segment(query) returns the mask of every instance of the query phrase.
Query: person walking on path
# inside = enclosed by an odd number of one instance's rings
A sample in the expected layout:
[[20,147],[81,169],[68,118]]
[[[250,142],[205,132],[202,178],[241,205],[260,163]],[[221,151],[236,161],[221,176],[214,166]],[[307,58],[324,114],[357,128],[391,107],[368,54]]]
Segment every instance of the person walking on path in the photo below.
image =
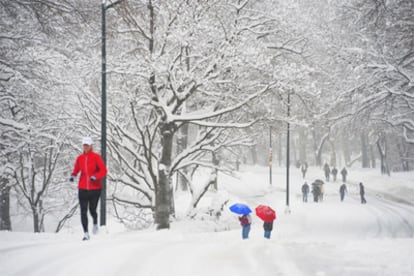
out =
[[301,167],[301,170],[303,178],[305,178],[308,167],[308,163],[306,162],[304,162]]
[[337,179],[337,175],[338,171],[336,167],[334,167],[331,172],[331,173],[333,177],[333,178],[334,183]]
[[251,218],[250,214],[245,214],[239,217],[239,219],[240,223],[242,227],[242,239],[248,239],[249,234],[251,226]]
[[307,202],[308,195],[309,191],[309,186],[306,181],[302,186],[301,191],[302,189],[303,198],[303,202]]
[[81,221],[84,233],[83,240],[89,240],[88,223],[88,208],[93,220],[93,232],[95,235],[98,231],[98,219],[96,210],[101,193],[102,185],[101,179],[105,177],[107,173],[106,167],[100,155],[93,151],[93,142],[91,137],[85,137],[82,139],[83,153],[78,156],[75,162],[73,170],[69,179],[72,183],[80,171],[80,175],[78,185],[78,196],[81,213]]
[[345,167],[341,170],[342,179],[342,183],[343,181],[345,184],[347,176],[348,173]]
[[321,202],[323,201],[324,197],[324,185],[320,185],[319,188],[319,194],[318,201]]
[[315,182],[313,183],[312,184],[312,191],[311,191],[313,195],[314,202],[318,202],[319,200],[321,191],[319,185],[318,186]]
[[330,176],[330,168],[328,164],[326,162],[324,166],[325,177],[327,182],[329,182]]
[[264,236],[266,239],[270,239],[271,235],[271,231],[273,230],[273,221],[269,221],[271,222],[264,222],[263,224],[264,232]]
[[367,203],[365,197],[365,193],[364,184],[363,186],[362,182],[359,183],[360,189],[360,194],[361,200],[361,204],[365,204]]
[[340,187],[340,195],[341,203],[344,199],[345,195],[346,192],[347,194],[347,188],[344,182]]

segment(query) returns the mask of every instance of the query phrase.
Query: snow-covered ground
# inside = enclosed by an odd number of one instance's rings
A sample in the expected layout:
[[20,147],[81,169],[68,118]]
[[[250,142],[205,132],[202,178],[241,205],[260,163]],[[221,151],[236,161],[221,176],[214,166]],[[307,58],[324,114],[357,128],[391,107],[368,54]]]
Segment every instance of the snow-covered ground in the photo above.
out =
[[[178,275],[227,275],[319,275],[414,275],[414,173],[394,173],[391,177],[379,175],[378,170],[349,170],[348,195],[340,203],[338,191],[341,181],[326,183],[324,201],[320,203],[302,203],[300,189],[303,182],[298,169],[292,168],[290,191],[290,212],[286,212],[285,174],[283,169],[274,168],[273,185],[269,186],[268,168],[260,167],[246,167],[234,178],[220,174],[220,192],[210,193],[200,202],[200,209],[213,209],[226,199],[231,199],[219,219],[215,220],[198,215],[192,220],[184,218],[190,199],[184,194],[176,196],[177,219],[169,230],[157,231],[150,229],[143,231],[123,231],[114,220],[110,220],[106,229],[101,229],[100,233],[87,242],[82,242],[80,227],[73,231],[67,231],[57,234],[48,233],[36,234],[24,232],[0,232],[0,275],[42,276],[49,275],[143,275]],[[269,204],[278,212],[271,240],[263,239],[262,221],[254,215],[250,239],[241,240],[241,230],[235,215],[228,211],[228,206],[235,202],[248,203],[252,209],[259,204]],[[357,184],[360,180],[365,184],[367,205],[360,204]],[[309,184],[316,178],[322,178],[322,169],[313,167],[309,171],[307,179]]]

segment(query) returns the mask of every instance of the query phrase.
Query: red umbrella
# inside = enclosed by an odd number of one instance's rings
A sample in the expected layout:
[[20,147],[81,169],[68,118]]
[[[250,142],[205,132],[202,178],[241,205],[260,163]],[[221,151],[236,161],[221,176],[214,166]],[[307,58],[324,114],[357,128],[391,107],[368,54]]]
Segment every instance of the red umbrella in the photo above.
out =
[[260,205],[255,208],[256,214],[256,215],[264,221],[267,222],[271,222],[276,219],[276,212],[271,207],[264,205]]

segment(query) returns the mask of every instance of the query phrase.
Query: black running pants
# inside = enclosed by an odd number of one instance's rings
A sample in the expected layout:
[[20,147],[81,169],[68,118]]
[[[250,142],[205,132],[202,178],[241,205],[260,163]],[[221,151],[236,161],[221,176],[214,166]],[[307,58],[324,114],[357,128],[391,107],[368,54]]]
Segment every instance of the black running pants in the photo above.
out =
[[79,193],[78,194],[81,213],[81,221],[84,232],[88,232],[88,214],[87,216],[88,207],[93,220],[93,224],[97,224],[98,222],[97,213],[96,208],[97,210],[97,205],[101,194],[101,190],[87,190],[79,189]]

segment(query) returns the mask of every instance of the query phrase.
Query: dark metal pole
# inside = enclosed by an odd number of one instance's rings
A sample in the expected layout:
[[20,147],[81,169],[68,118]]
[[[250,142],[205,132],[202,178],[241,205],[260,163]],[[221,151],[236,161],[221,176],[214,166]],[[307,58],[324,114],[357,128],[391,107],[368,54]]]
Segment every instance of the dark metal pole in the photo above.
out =
[[[289,185],[290,165],[290,124],[288,120],[287,125],[287,142],[286,161],[286,186],[286,206],[289,207]],[[287,105],[287,117],[289,121],[290,113],[290,92],[288,92]]]
[[[105,4],[105,0],[102,3],[102,83],[101,114],[101,155],[104,162],[106,165],[106,20],[105,15],[106,9]],[[106,225],[106,176],[102,180],[102,185],[100,207],[100,226]]]
[[270,126],[269,129],[269,182],[271,186],[272,184],[272,154],[272,126]]

